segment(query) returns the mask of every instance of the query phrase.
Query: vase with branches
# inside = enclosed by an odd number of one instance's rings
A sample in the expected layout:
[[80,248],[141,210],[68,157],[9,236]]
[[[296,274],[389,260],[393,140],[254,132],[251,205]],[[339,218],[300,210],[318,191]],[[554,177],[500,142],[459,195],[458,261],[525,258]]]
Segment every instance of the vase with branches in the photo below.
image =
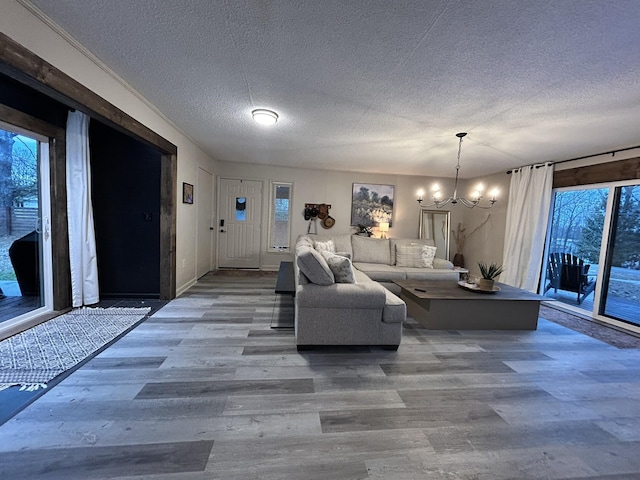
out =
[[454,254],[453,261],[454,266],[460,267],[464,268],[464,257],[463,253],[465,244],[468,239],[489,221],[491,214],[489,214],[485,220],[468,234],[466,232],[466,228],[462,227],[462,223],[458,223],[457,229],[454,232],[453,228],[451,231],[456,247],[456,253]]

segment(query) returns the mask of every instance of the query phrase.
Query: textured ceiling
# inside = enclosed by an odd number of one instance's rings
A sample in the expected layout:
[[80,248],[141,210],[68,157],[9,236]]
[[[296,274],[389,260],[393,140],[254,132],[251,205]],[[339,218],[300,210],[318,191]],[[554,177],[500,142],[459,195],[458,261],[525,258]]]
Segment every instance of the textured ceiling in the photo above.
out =
[[[278,0],[99,0],[87,4],[87,0],[32,0],[33,4],[150,101],[216,160],[386,173],[453,176],[457,149],[456,131],[468,131],[462,151],[460,177],[473,177],[535,162],[561,160],[640,144],[640,2],[636,0],[492,0],[472,1],[418,0],[414,1]],[[250,110],[261,107],[274,109],[281,115],[278,124],[267,129],[251,121]]]

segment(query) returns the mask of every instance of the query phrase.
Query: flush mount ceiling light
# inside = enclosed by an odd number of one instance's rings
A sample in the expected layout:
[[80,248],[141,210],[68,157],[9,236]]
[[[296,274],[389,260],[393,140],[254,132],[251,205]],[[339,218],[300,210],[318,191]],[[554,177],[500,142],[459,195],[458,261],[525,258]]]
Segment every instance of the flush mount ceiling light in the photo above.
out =
[[251,112],[254,120],[258,123],[262,125],[272,125],[276,123],[279,117],[277,113],[273,111],[266,109],[256,109]]
[[435,207],[439,209],[449,204],[456,205],[459,203],[469,208],[479,208],[488,209],[493,207],[497,200],[498,191],[495,189],[490,193],[491,197],[488,205],[481,205],[483,185],[478,185],[472,195],[471,199],[458,196],[458,180],[460,165],[460,157],[463,138],[468,134],[463,132],[455,134],[459,140],[455,178],[453,196],[442,199],[442,194],[438,185],[434,185],[432,189],[433,195],[433,203],[424,206],[422,205],[424,192],[421,189],[418,193],[418,203],[424,208]]

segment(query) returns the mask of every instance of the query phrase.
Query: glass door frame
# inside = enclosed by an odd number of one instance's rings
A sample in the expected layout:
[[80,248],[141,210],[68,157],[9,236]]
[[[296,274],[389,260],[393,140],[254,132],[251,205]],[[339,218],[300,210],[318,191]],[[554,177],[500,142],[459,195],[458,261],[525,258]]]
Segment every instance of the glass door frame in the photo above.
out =
[[577,306],[568,305],[551,299],[546,301],[552,302],[554,306],[585,318],[594,319],[622,329],[640,333],[640,327],[632,324],[599,314],[602,297],[602,287],[604,280],[604,271],[607,260],[608,245],[612,224],[614,197],[615,189],[620,187],[640,185],[640,179],[636,179],[577,186],[554,188],[550,210],[545,242],[545,257],[543,261],[539,291],[543,290],[546,279],[546,262],[550,241],[555,200],[555,194],[560,192],[597,189],[608,188],[608,193],[598,263],[601,274],[597,274],[594,295],[593,309],[590,314]]
[[53,312],[53,262],[51,230],[51,205],[50,138],[38,133],[0,120],[0,129],[23,135],[38,140],[38,179],[39,225],[40,245],[41,265],[40,272],[41,282],[42,306],[26,313],[0,323],[0,339],[5,338],[37,324],[47,319],[46,314]]

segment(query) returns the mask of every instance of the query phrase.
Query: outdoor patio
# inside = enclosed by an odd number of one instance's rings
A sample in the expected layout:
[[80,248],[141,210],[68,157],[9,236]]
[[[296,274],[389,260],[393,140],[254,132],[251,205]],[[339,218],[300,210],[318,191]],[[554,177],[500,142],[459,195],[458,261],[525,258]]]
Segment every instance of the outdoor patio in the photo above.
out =
[[[640,271],[636,270],[617,267],[613,267],[608,297],[607,299],[606,316],[612,317],[634,323],[640,326]],[[577,293],[567,291],[559,290],[555,293],[552,288],[544,294],[545,298],[558,301],[564,304],[579,308],[589,314],[593,313],[593,309],[595,298],[595,292],[590,293],[578,306]],[[591,265],[589,273],[598,274],[598,265]]]

